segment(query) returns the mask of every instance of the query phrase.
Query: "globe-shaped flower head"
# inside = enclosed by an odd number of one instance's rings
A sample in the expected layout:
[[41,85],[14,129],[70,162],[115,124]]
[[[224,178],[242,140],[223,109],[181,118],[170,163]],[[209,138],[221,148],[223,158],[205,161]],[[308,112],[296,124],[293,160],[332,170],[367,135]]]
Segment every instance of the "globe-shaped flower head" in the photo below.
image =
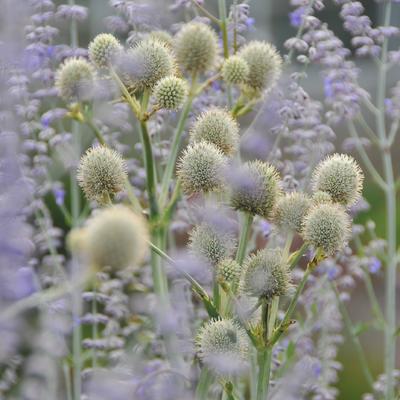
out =
[[193,252],[201,257],[204,257],[210,264],[214,266],[219,263],[223,259],[229,257],[234,251],[236,243],[234,238],[231,233],[219,228],[218,226],[214,226],[208,223],[202,223],[196,226],[190,233],[190,247]]
[[148,231],[145,220],[126,207],[119,205],[103,209],[88,221],[86,229],[86,238],[85,243],[89,260],[93,265],[99,268],[108,267],[117,270],[130,266],[138,265],[142,261],[147,249]]
[[153,39],[145,39],[137,44],[134,48],[128,50],[127,57],[123,57],[124,62],[131,63],[131,66],[122,66],[123,70],[127,71],[129,78],[137,89],[152,89],[160,79],[174,74],[175,66],[174,59],[169,48],[161,41]]
[[88,49],[89,53],[90,60],[99,68],[104,68],[109,66],[113,62],[115,57],[122,49],[122,47],[117,39],[111,34],[103,33],[96,36],[89,45]]
[[335,203],[321,203],[312,207],[309,212],[304,221],[303,232],[303,236],[305,241],[311,244],[316,248],[320,248],[328,255],[332,255],[337,251],[342,249],[349,237],[351,224],[350,219],[344,208],[340,205]]
[[315,170],[313,176],[313,189],[316,191],[320,191],[327,192],[331,197],[333,201],[348,206],[354,204],[359,198],[361,194],[363,183],[363,174],[359,166],[353,158],[347,155],[341,154],[335,154],[328,157],[319,164]]
[[292,192],[280,197],[277,202],[274,212],[274,220],[278,226],[284,229],[297,232],[301,231],[304,218],[308,211],[311,204],[310,199],[304,194],[300,192]]
[[238,284],[241,272],[241,267],[239,263],[232,259],[227,258],[220,261],[217,266],[217,279],[231,284],[235,286]]
[[280,249],[265,249],[259,251],[255,254],[250,256],[245,260],[244,267],[244,271],[241,280],[240,287],[242,292],[249,296],[254,297],[263,298],[270,300],[275,296],[280,296],[285,295],[290,287],[290,272]]
[[237,152],[239,144],[239,129],[237,123],[226,110],[218,108],[211,108],[201,115],[194,124],[191,130],[191,141],[196,143],[203,141],[214,144],[216,146],[227,156],[233,155]]
[[163,109],[172,110],[176,110],[180,108],[183,104],[187,95],[188,91],[187,83],[184,80],[174,76],[170,76],[162,79],[157,83],[154,89],[154,95],[158,105]]
[[218,45],[218,41],[216,33],[208,26],[202,23],[192,22],[184,25],[174,38],[174,48],[178,63],[188,72],[204,72],[212,68],[216,61]]
[[267,42],[253,41],[242,47],[238,55],[246,61],[249,67],[249,72],[245,83],[247,87],[256,92],[260,92],[273,87],[281,74],[282,64],[282,60],[275,47]]
[[247,365],[247,359],[249,351],[249,345],[246,332],[239,324],[229,319],[217,319],[210,321],[203,326],[198,333],[196,341],[199,357],[208,368],[218,375],[225,377],[233,376],[245,372]]
[[178,165],[178,175],[181,180],[182,186],[185,193],[190,194],[202,192],[205,193],[212,191],[217,190],[222,188],[222,172],[225,168],[226,164],[226,158],[223,154],[217,147],[210,143],[204,142],[200,142],[187,147]]
[[95,76],[94,70],[91,64],[83,58],[69,58],[61,65],[57,71],[55,79],[55,84],[59,91],[60,96],[66,101],[70,102],[73,101],[83,101],[91,99],[93,91]]
[[222,76],[225,82],[229,84],[241,84],[245,83],[248,77],[250,70],[249,66],[245,59],[242,57],[236,55],[228,58],[224,63],[222,69]]
[[101,204],[107,204],[112,197],[118,192],[122,190],[127,179],[126,164],[119,153],[104,146],[96,146],[89,149],[81,159],[78,169],[77,179],[87,198],[92,201],[94,200]]
[[252,215],[258,215],[268,219],[274,207],[280,191],[279,184],[279,176],[275,168],[267,163],[257,160],[245,163],[239,171],[234,172],[230,178],[231,190],[231,203],[234,208],[238,210],[250,213]]

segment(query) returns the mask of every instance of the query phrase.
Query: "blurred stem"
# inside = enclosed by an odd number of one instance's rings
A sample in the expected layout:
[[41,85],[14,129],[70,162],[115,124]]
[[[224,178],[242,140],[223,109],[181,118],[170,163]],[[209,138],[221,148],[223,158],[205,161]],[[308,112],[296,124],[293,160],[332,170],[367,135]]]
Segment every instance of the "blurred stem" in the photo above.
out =
[[335,295],[339,310],[341,314],[346,328],[349,336],[352,342],[356,352],[365,378],[368,383],[369,387],[372,388],[374,383],[374,379],[373,378],[366,359],[365,354],[361,345],[360,341],[358,337],[355,333],[354,327],[345,306],[341,300],[340,295],[336,286],[334,282],[331,281],[330,284],[333,291]]
[[[96,288],[94,282],[94,287],[92,291],[93,292],[92,309],[92,316],[93,316],[95,320],[92,326],[92,338],[95,342],[98,338],[98,324],[96,319],[97,317],[97,293]],[[97,366],[97,354],[96,345],[95,345],[92,350],[92,367],[94,370]]]
[[208,10],[195,0],[191,0],[194,5],[212,21],[217,24],[219,25],[221,22],[218,18],[211,14]]
[[236,256],[236,261],[240,264],[242,264],[246,254],[247,246],[249,238],[249,235],[253,219],[253,216],[249,213],[243,213],[243,219],[240,238]]
[[208,390],[213,381],[213,377],[210,371],[204,366],[202,368],[196,390],[196,400],[208,400],[207,393],[208,395]]
[[296,267],[301,258],[304,255],[308,248],[308,244],[307,243],[303,243],[303,244],[300,248],[300,249],[290,255],[288,259],[289,269],[292,270]]
[[172,176],[174,171],[182,136],[188,116],[192,106],[192,104],[195,94],[197,82],[197,74],[194,73],[192,77],[191,86],[189,92],[189,94],[183,109],[181,112],[180,116],[174,135],[172,142],[170,151],[170,155],[165,170],[162,181],[161,189],[160,202],[161,207],[165,206],[168,196],[169,187]]

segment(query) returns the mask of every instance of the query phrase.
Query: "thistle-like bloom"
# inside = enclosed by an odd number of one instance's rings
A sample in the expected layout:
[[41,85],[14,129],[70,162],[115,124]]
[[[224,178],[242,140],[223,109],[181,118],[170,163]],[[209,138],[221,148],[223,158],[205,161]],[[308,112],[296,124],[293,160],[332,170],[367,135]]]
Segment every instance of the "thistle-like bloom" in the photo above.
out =
[[231,256],[235,248],[236,244],[235,238],[230,233],[218,228],[218,226],[213,226],[207,223],[203,223],[197,226],[190,232],[190,248],[195,254],[205,258],[210,264],[214,266],[220,262],[223,259]]
[[174,74],[175,68],[175,62],[170,50],[164,43],[159,40],[149,39],[145,39],[136,46],[128,51],[128,56],[137,67],[132,73],[130,78],[137,89],[152,89],[159,80],[163,78]]
[[90,200],[94,200],[101,204],[107,204],[110,198],[123,189],[127,176],[127,170],[125,162],[119,153],[105,146],[96,146],[89,148],[81,160],[78,169],[77,179],[86,196]]
[[183,26],[181,30],[177,34],[174,39],[174,48],[178,63],[188,72],[204,72],[212,68],[216,61],[218,45],[218,41],[216,33],[208,26],[204,24],[196,22],[192,22]]
[[172,48],[173,44],[173,38],[169,32],[162,30],[154,30],[156,31],[151,31],[149,34],[149,38],[154,39],[152,40],[157,40],[165,44],[168,48]]
[[246,60],[242,57],[235,55],[228,58],[224,63],[222,69],[222,76],[225,82],[229,84],[242,84],[247,81],[250,70],[249,66]]
[[231,187],[231,205],[237,210],[247,212],[253,215],[258,215],[268,219],[275,205],[280,192],[279,181],[279,177],[278,173],[274,167],[262,161],[257,160],[245,163],[241,169],[230,179]]
[[91,98],[93,91],[95,75],[94,69],[89,62],[82,58],[69,58],[58,68],[55,78],[55,84],[59,91],[60,96],[66,101],[83,101],[88,100]]
[[162,79],[157,83],[154,89],[154,95],[158,105],[163,109],[172,110],[178,110],[183,104],[187,95],[188,91],[188,87],[186,81],[177,77],[173,76],[169,76]]
[[109,66],[113,62],[115,57],[122,49],[122,47],[117,39],[111,34],[103,33],[96,36],[88,46],[89,57],[92,62],[99,68],[104,68]]
[[237,323],[229,319],[216,319],[208,322],[201,328],[197,336],[196,341],[199,357],[207,367],[215,373],[221,376],[226,377],[237,375],[245,372],[247,365],[247,361],[249,350],[249,345],[247,335],[244,329]]
[[270,300],[275,296],[280,296],[285,295],[290,287],[290,272],[286,260],[284,260],[280,249],[264,249],[259,251],[255,254],[250,256],[245,260],[243,273],[240,285],[241,291],[249,296],[263,298]]
[[241,266],[234,259],[227,258],[220,261],[217,266],[217,273],[216,275],[218,280],[229,283],[235,285],[239,282],[241,271]]
[[239,144],[239,131],[238,124],[226,110],[214,107],[208,110],[201,115],[194,124],[191,130],[191,141],[195,143],[203,141],[213,144],[221,150],[225,155],[230,156],[237,152]]
[[105,267],[110,267],[117,270],[130,266],[138,265],[143,259],[148,247],[148,232],[145,220],[125,206],[118,205],[103,209],[88,221],[86,229],[86,249],[89,260],[93,265],[100,268]]
[[188,146],[181,159],[178,166],[178,175],[181,180],[182,186],[185,193],[190,194],[202,192],[205,193],[219,189],[223,187],[222,174],[227,162],[226,158],[218,148],[212,144],[205,142],[201,142]]
[[253,41],[242,47],[238,55],[246,61],[249,67],[249,71],[245,84],[251,89],[257,92],[273,88],[280,75],[282,67],[282,59],[274,46],[266,42],[257,41]]
[[335,154],[328,157],[319,164],[315,170],[313,176],[313,187],[314,191],[323,191],[328,193],[334,202],[340,203],[346,206],[349,206],[353,204],[360,198],[363,184],[363,174],[357,162],[350,156],[343,154]]
[[321,203],[312,207],[309,212],[304,221],[303,232],[304,241],[311,243],[316,248],[321,248],[328,256],[343,248],[350,235],[350,231],[351,221],[343,206],[335,203]]
[[277,225],[283,229],[298,232],[300,232],[302,228],[302,224],[311,204],[310,199],[304,194],[300,192],[292,192],[280,197],[277,202],[274,212],[274,220]]
[[318,205],[316,204],[327,203],[332,202],[332,198],[329,193],[321,191],[317,191],[313,194],[311,199],[313,204]]

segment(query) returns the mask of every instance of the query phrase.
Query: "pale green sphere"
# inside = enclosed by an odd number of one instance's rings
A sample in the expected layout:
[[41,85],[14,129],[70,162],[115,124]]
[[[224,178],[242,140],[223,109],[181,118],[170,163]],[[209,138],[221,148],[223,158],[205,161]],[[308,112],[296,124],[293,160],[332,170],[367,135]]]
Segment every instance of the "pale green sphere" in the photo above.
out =
[[241,273],[241,265],[234,260],[229,258],[225,258],[220,261],[217,266],[217,279],[223,282],[229,283],[235,286],[238,284]]
[[246,83],[250,70],[249,66],[246,60],[242,57],[235,55],[228,58],[224,63],[222,69],[222,76],[225,82],[229,84],[241,84]]
[[111,34],[103,33],[96,36],[89,45],[88,49],[89,55],[90,60],[99,68],[106,68],[114,61],[114,57],[121,51],[122,51],[122,47],[117,39]]
[[173,110],[177,110],[181,108],[187,96],[188,90],[188,86],[185,80],[179,78],[174,76],[170,76],[162,79],[157,83],[154,89],[154,95],[157,103],[162,109]]

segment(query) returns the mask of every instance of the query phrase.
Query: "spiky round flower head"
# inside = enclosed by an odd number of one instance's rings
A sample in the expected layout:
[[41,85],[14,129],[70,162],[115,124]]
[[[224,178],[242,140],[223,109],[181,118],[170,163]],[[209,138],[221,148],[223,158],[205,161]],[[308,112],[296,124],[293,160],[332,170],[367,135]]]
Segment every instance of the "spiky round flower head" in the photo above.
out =
[[311,204],[310,199],[304,194],[300,192],[291,192],[293,193],[288,193],[278,198],[274,212],[274,220],[278,226],[284,229],[297,232],[300,232],[302,228],[302,224]]
[[231,256],[235,248],[236,244],[234,237],[228,232],[224,231],[216,226],[206,223],[202,223],[196,226],[190,233],[190,248],[195,254],[206,259],[210,264],[214,266],[220,262],[223,259]]
[[222,174],[227,162],[226,158],[220,150],[213,144],[205,142],[200,142],[188,146],[183,155],[178,166],[178,174],[181,180],[182,186],[185,193],[190,194],[202,192],[205,193],[219,189],[223,187]]
[[332,198],[329,193],[321,191],[316,191],[312,196],[312,203],[315,205],[323,203],[327,203],[332,202]]
[[173,40],[173,36],[172,38],[171,34],[166,31],[162,30],[154,30],[156,31],[152,31],[149,33],[149,37],[154,40],[157,40],[165,44],[167,47],[172,48]]
[[314,191],[323,191],[328,193],[334,202],[340,203],[346,206],[349,206],[355,203],[359,198],[361,194],[363,183],[363,174],[357,162],[350,156],[343,154],[335,154],[328,157],[320,163],[315,170],[313,176],[313,187]]
[[328,256],[343,248],[349,237],[351,224],[350,219],[343,206],[335,203],[320,203],[320,204],[313,206],[310,210],[304,221],[303,230],[302,234],[305,241],[311,244],[316,248],[321,248]]
[[90,60],[99,68],[104,68],[109,66],[113,62],[114,58],[122,49],[122,47],[117,39],[111,34],[103,33],[96,36],[91,42],[88,47],[89,55]]
[[124,161],[119,153],[105,146],[95,146],[88,149],[84,156],[81,159],[78,169],[77,179],[86,196],[90,200],[94,200],[101,204],[106,204],[112,196],[123,189],[127,176],[127,169]]
[[83,253],[86,247],[86,240],[87,236],[85,228],[73,228],[68,234],[66,240],[67,247],[70,251],[72,254],[79,255]]
[[226,110],[214,107],[208,110],[201,115],[194,124],[191,130],[191,141],[195,143],[203,141],[213,144],[221,150],[225,155],[230,156],[237,152],[239,144],[239,131],[238,124]]
[[285,260],[284,260],[280,249],[264,249],[259,251],[255,254],[250,256],[245,260],[243,273],[241,278],[240,289],[248,296],[265,298],[269,300],[276,296],[280,296],[285,295],[290,287],[290,272]]
[[137,66],[131,77],[132,81],[136,88],[141,89],[152,89],[157,82],[161,79],[174,74],[175,65],[174,60],[170,50],[164,43],[159,40],[151,39],[145,39],[137,44],[136,46],[128,51],[128,56],[131,57],[134,62]]
[[174,76],[170,76],[162,79],[157,83],[154,89],[154,95],[157,102],[160,107],[164,109],[171,110],[178,110],[183,104],[187,95],[188,91],[188,87],[186,81],[182,79],[178,78]]
[[247,365],[247,361],[249,350],[249,344],[246,332],[237,322],[229,319],[214,319],[206,323],[200,330],[197,336],[196,341],[199,357],[208,368],[218,375],[226,377],[237,375],[245,372]]
[[66,101],[83,101],[88,100],[92,97],[95,76],[95,72],[91,64],[83,58],[69,58],[60,66],[56,73],[55,82],[57,88],[58,88],[60,96]]
[[178,63],[188,72],[204,72],[212,68],[216,60],[218,45],[218,41],[216,33],[208,26],[202,23],[192,22],[184,25],[174,38],[174,48]]
[[245,83],[248,77],[250,69],[248,64],[245,59],[239,56],[235,55],[228,58],[224,63],[222,69],[222,76],[225,82],[229,84],[241,84]]
[[279,175],[274,167],[262,161],[257,160],[245,163],[236,176],[231,179],[231,203],[233,207],[238,210],[250,213],[252,215],[258,215],[268,219],[275,205],[277,199],[280,193]]
[[241,271],[241,267],[234,259],[227,258],[220,261],[217,266],[217,279],[235,285],[238,283],[240,277]]
[[266,42],[257,41],[253,41],[242,47],[238,55],[246,61],[249,67],[249,71],[245,84],[254,91],[261,91],[272,88],[280,76],[282,67],[282,59],[274,46]]
[[110,267],[117,270],[130,266],[138,265],[142,261],[147,249],[148,232],[145,220],[125,206],[118,205],[103,209],[88,221],[86,229],[86,244],[89,261],[95,266],[100,268],[105,267]]

